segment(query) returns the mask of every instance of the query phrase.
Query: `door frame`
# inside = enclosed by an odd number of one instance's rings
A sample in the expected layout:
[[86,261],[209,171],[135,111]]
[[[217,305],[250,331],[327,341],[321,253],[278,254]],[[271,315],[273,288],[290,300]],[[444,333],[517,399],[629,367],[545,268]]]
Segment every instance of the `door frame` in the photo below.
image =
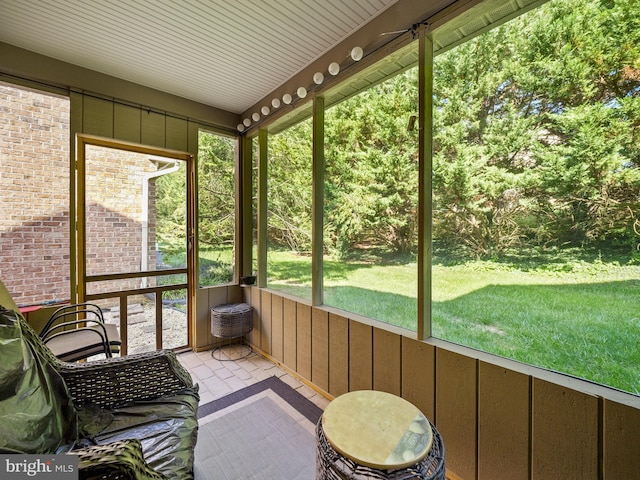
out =
[[[156,349],[162,349],[162,326],[158,319],[162,320],[162,291],[187,288],[187,349],[194,345],[195,320],[196,274],[196,220],[195,183],[195,163],[193,154],[186,152],[138,144],[86,134],[76,134],[75,184],[76,228],[71,231],[71,243],[76,249],[76,289],[77,303],[115,297],[120,297],[120,312],[127,312],[127,297],[134,293],[156,293]],[[186,224],[186,242],[186,269],[173,269],[88,276],[86,269],[86,183],[85,179],[86,169],[86,157],[85,150],[87,146],[103,147],[180,160],[185,162],[186,170]],[[108,280],[116,280],[128,278],[160,276],[186,273],[187,283],[165,287],[152,287],[141,289],[111,292],[103,294],[87,294],[87,283]],[[121,355],[127,355],[127,315],[120,314],[120,334],[122,341]]]

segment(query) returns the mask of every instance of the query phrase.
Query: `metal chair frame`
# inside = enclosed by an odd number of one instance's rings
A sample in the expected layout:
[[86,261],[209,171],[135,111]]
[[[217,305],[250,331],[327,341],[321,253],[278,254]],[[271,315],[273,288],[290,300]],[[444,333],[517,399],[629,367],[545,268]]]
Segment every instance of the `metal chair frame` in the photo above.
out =
[[[121,344],[120,338],[110,338],[104,320],[103,310],[97,305],[90,303],[79,303],[81,304],[68,305],[57,309],[51,316],[40,334],[40,338],[47,344],[66,337],[73,336],[77,337],[80,343],[71,350],[57,351],[56,356],[66,361],[78,361],[103,352],[107,358],[112,358],[112,352],[118,352]],[[88,340],[88,338],[95,338],[95,340]]]

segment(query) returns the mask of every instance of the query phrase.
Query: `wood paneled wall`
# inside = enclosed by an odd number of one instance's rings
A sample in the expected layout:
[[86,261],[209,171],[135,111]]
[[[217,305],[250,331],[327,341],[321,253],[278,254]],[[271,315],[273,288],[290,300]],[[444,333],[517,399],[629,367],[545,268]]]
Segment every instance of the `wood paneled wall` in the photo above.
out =
[[75,133],[90,134],[122,141],[193,153],[197,152],[198,129],[200,125],[184,118],[180,118],[164,113],[147,110],[139,106],[122,104],[107,98],[101,98],[94,96],[71,92],[71,114],[73,121],[72,138]]
[[419,341],[412,337],[412,333],[372,321],[350,319],[330,309],[309,306],[273,292],[252,287],[240,289],[239,295],[255,309],[255,328],[249,338],[254,348],[303,378],[329,397],[360,389],[377,389],[400,395],[418,406],[436,425],[445,442],[447,469],[463,480],[573,479],[578,480],[627,480],[640,478],[640,398],[612,391],[610,395],[589,393],[584,382],[530,367],[514,368],[512,362],[437,340]]
[[[216,342],[211,332],[211,308],[218,305],[230,303],[238,303],[245,302],[253,305],[253,301],[244,298],[243,293],[251,294],[252,292],[248,290],[242,291],[240,287],[234,286],[220,286],[222,287],[204,288],[198,288],[196,295],[196,323],[194,331],[194,338],[192,343],[196,351],[200,351],[210,349],[216,346]],[[250,343],[255,344],[259,337],[255,338],[256,332],[260,332],[260,311],[254,307],[253,318],[254,328],[251,333],[249,339]],[[253,293],[259,295],[259,289],[254,289]],[[256,303],[261,304],[258,300]]]

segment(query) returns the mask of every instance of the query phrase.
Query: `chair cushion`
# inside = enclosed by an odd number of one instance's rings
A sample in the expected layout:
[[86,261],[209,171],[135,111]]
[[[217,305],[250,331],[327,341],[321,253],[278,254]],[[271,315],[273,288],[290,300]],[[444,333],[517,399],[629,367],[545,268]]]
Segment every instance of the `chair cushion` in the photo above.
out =
[[[56,357],[63,361],[70,362],[96,355],[105,353],[102,334],[97,327],[85,327],[77,329],[62,332],[45,340],[45,343]],[[105,324],[105,328],[107,336],[112,353],[119,352],[119,336],[116,325],[112,324]]]
[[76,438],[76,414],[64,382],[46,356],[24,338],[20,323],[20,313],[0,307],[0,348],[2,360],[0,364],[0,451],[28,453],[54,453],[63,445],[73,442]]
[[[92,440],[102,445],[107,443],[134,438],[141,442],[144,457],[149,466],[171,479],[193,479],[194,452],[197,436],[197,418],[198,398],[192,394],[184,393],[142,402],[141,401],[109,411],[93,409],[89,405],[80,416],[90,423],[83,428],[87,432],[101,430],[92,436]],[[96,412],[98,416],[92,419],[92,412]]]

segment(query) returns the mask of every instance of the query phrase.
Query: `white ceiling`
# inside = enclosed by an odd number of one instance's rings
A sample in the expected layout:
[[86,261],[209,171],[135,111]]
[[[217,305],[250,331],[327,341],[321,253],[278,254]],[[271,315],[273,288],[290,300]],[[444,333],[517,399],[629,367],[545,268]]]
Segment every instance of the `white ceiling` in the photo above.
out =
[[57,59],[229,111],[240,114],[395,2],[395,0],[45,0],[0,0],[0,41]]

